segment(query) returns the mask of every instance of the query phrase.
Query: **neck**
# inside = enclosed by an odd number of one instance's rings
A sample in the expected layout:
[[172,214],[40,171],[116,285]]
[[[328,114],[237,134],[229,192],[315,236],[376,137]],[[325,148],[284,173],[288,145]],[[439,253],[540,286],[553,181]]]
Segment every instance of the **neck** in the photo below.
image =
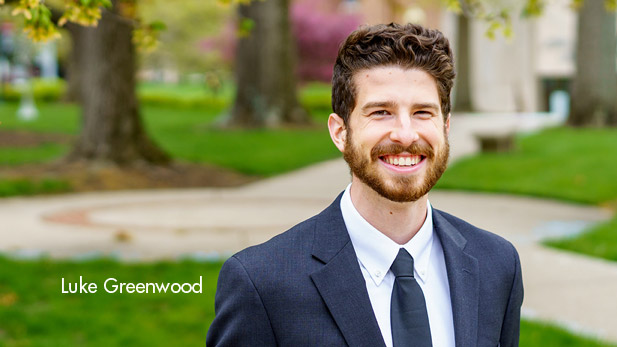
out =
[[428,197],[425,195],[416,201],[399,203],[392,201],[383,197],[355,177],[353,177],[350,194],[354,206],[363,218],[379,231],[400,245],[407,243],[419,230],[425,221],[427,213],[427,205]]

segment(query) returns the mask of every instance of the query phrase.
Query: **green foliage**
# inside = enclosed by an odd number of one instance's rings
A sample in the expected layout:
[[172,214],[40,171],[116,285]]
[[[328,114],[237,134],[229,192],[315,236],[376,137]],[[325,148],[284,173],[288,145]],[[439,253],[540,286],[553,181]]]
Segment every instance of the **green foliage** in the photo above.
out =
[[57,38],[60,36],[55,25],[51,19],[51,12],[47,6],[40,0],[20,0],[13,10],[12,13],[13,16],[21,16],[24,21],[24,29],[28,37],[34,41],[45,41]]
[[237,29],[237,36],[241,38],[244,38],[249,36],[255,25],[255,21],[249,18],[242,18],[238,21],[236,31]]
[[486,31],[486,36],[493,41],[496,37],[499,30],[501,30],[504,36],[504,37],[508,38],[512,37],[512,25],[509,16],[502,17],[495,17],[490,19],[486,19],[487,23],[488,23],[488,27]]
[[[60,37],[56,24],[52,20],[51,12],[43,0],[20,0],[14,7],[11,15],[23,17],[24,23],[24,30],[30,39],[36,42],[47,41],[51,39],[56,39]],[[101,7],[111,7],[111,0],[64,0],[64,12],[58,23],[59,27],[69,21],[86,26],[95,26],[98,22],[101,16]],[[3,0],[0,3],[5,4]]]
[[584,0],[572,0],[571,5],[572,9],[577,10],[578,10],[582,7]]
[[[24,31],[33,42],[43,42],[60,38],[58,27],[64,26],[69,21],[84,26],[96,26],[102,15],[102,8],[112,8],[112,0],[68,0],[48,1],[63,9],[56,8],[63,13],[56,24],[52,20],[52,13],[44,0],[19,0],[12,11],[12,15],[22,17],[24,22]],[[123,17],[134,25],[133,41],[138,49],[153,50],[157,45],[160,31],[164,30],[164,25],[159,21],[144,23],[136,17],[136,0],[124,0],[119,2],[119,9],[115,14]],[[0,0],[0,5],[4,5],[6,1]]]
[[[605,7],[607,11],[615,11],[617,8],[617,0],[604,0]],[[587,0],[571,0],[571,6],[574,10],[578,11],[583,5],[583,3]],[[595,1],[597,0],[593,0],[591,1]]]
[[171,107],[201,109],[221,109],[230,106],[234,91],[230,85],[226,85],[215,91],[209,88],[204,84],[189,83],[172,85],[168,84],[150,83],[143,83],[138,86],[138,96],[142,105],[150,106]]
[[151,52],[157,48],[159,44],[159,38],[162,31],[166,30],[166,26],[163,22],[159,21],[155,21],[145,25],[138,26],[133,32],[133,36],[132,38],[133,42],[140,51]]
[[[544,10],[547,0],[526,0],[522,2],[509,2],[478,0],[443,0],[448,10],[484,21],[487,25],[486,35],[490,38],[495,39],[500,31],[507,38],[512,36],[512,19],[520,9],[520,16],[524,18],[531,18],[541,16]],[[604,0],[607,11],[614,11],[617,7],[617,0]],[[574,10],[579,10],[585,0],[571,0],[570,5]]]
[[193,73],[214,73],[223,74],[227,73],[228,64],[224,60],[217,48],[221,34],[225,32],[227,22],[233,14],[233,8],[222,5],[216,1],[190,0],[183,0],[181,7],[175,2],[164,0],[148,0],[147,4],[138,7],[139,15],[144,22],[165,23],[165,30],[160,30],[158,36],[159,44],[156,50],[141,55],[141,64],[143,69],[176,70],[183,76]]
[[[486,35],[491,39],[495,39],[499,30],[507,38],[512,37],[512,24],[511,18],[514,8],[511,4],[507,4],[481,0],[446,0],[447,7],[456,13],[481,20],[487,24]],[[529,2],[534,2],[534,0],[526,0]]]
[[112,4],[110,0],[65,0],[65,9],[63,14],[58,23],[59,26],[63,26],[68,21],[76,23],[85,26],[96,26],[101,16],[101,8],[111,8]]
[[[37,79],[31,79],[33,96],[36,101],[42,101],[47,102],[58,101],[64,94],[66,90],[66,82],[61,79],[50,80],[50,79]],[[2,93],[0,91],[0,98],[5,101],[19,101],[21,97],[21,90],[10,84],[6,84]]]
[[461,14],[462,12],[461,4],[460,0],[444,0],[446,5],[446,7],[448,10],[457,14]]
[[326,122],[329,114],[332,112],[331,97],[331,85],[316,82],[305,85],[299,92],[299,100],[303,107],[311,111],[311,113],[321,121]]
[[544,9],[545,4],[545,0],[527,0],[527,1],[524,8],[522,12],[522,16],[525,17],[537,17],[541,15]]

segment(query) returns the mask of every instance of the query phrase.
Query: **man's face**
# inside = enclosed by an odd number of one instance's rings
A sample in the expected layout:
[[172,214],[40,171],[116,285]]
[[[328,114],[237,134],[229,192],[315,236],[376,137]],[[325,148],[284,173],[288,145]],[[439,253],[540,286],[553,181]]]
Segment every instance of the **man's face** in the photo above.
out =
[[394,66],[370,68],[357,72],[354,76],[357,94],[355,107],[350,116],[346,130],[342,130],[345,140],[341,150],[355,177],[385,198],[398,202],[416,201],[429,192],[446,169],[449,152],[447,136],[449,129],[449,120],[444,124],[436,82],[428,73],[418,69],[406,69]]

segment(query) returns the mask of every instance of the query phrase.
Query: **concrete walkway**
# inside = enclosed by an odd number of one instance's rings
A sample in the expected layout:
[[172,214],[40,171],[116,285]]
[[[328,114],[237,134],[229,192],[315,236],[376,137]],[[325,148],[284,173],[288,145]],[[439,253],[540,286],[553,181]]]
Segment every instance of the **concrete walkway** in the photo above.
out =
[[[261,242],[324,209],[349,182],[349,172],[342,159],[313,165],[308,168],[234,189],[205,189],[137,191],[77,194],[49,197],[0,199],[0,251],[23,257],[47,254],[56,257],[83,258],[91,256],[109,255],[128,260],[146,260],[188,256],[203,258],[226,256],[247,246]],[[617,264],[548,249],[537,244],[542,238],[576,232],[590,224],[610,218],[610,211],[553,201],[500,195],[437,191],[430,194],[430,200],[435,207],[452,213],[476,225],[504,236],[515,244],[521,256],[525,289],[524,314],[539,319],[555,321],[570,328],[617,342],[617,301],[613,298],[617,290]],[[453,160],[476,151],[473,132],[508,127],[520,131],[532,130],[556,122],[553,117],[533,115],[504,115],[490,118],[478,116],[458,117],[452,121],[451,143]]]

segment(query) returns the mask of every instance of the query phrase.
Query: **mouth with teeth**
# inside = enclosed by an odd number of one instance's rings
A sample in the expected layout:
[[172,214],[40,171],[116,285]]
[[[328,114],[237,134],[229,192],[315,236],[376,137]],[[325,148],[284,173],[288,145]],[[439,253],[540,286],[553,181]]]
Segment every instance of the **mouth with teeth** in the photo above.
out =
[[379,158],[383,161],[391,165],[402,166],[402,167],[407,166],[414,166],[424,159],[424,156],[416,155],[412,156],[390,155],[386,155]]
[[403,170],[409,170],[415,167],[424,162],[427,156],[421,155],[399,154],[395,155],[391,155],[387,155],[379,156],[379,160],[387,166],[398,171]]

